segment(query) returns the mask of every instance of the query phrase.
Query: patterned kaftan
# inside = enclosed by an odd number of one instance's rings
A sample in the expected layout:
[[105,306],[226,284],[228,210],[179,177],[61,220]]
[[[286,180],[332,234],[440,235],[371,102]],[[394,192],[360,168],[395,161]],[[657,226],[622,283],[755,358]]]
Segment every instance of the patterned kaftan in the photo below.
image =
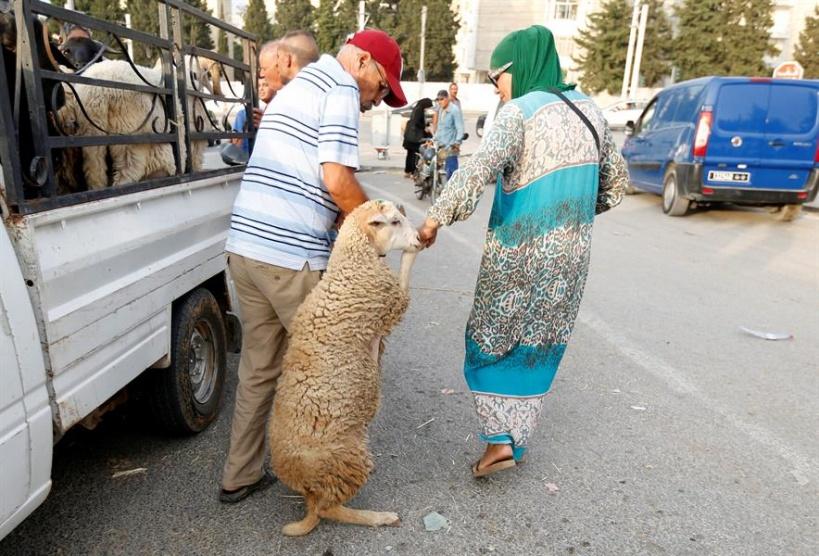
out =
[[628,179],[625,165],[599,110],[585,95],[572,91],[565,94],[591,120],[601,139],[600,153],[583,121],[557,96],[543,92],[533,92],[505,104],[477,153],[452,178],[427,215],[445,226],[468,217],[475,209],[486,184],[498,179],[472,310],[466,329],[465,376],[475,400],[484,442],[512,444],[517,460],[523,453],[572,332],[582,296],[589,265],[593,216],[620,204]]

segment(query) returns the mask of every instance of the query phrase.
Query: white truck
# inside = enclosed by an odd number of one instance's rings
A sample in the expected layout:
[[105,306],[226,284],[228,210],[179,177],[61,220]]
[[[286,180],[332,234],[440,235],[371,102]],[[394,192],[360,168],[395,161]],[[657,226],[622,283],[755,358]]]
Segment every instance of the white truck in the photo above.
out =
[[[113,188],[59,195],[53,171],[54,153],[71,139],[49,134],[47,110],[14,116],[14,91],[0,86],[0,217],[0,499],[0,540],[45,500],[51,487],[52,446],[75,424],[93,428],[104,412],[125,401],[137,389],[156,422],[173,434],[195,433],[207,427],[219,411],[226,372],[226,351],[237,349],[241,333],[234,311],[223,247],[242,168],[194,172]],[[256,39],[176,0],[162,0],[157,4],[167,15],[162,39],[31,0],[17,0],[18,49],[30,103],[43,102],[41,84],[44,76],[26,39],[33,39],[33,19],[40,13],[166,48],[176,39],[173,22],[183,12],[238,36],[250,51]],[[190,90],[184,71],[176,71],[166,62],[165,105],[170,112],[179,92],[214,101],[217,96]],[[178,52],[214,58],[255,82],[255,63],[237,63],[230,58],[184,45]],[[185,121],[186,138],[181,132],[168,135],[170,142],[248,135],[193,131],[186,114],[169,114]],[[32,125],[36,158],[30,165],[18,139],[21,125]],[[98,136],[81,145],[135,142],[132,137]],[[255,87],[245,87],[248,97],[234,102],[252,104]],[[178,169],[186,166],[174,144]],[[82,76],[73,76],[74,83],[84,82]]]

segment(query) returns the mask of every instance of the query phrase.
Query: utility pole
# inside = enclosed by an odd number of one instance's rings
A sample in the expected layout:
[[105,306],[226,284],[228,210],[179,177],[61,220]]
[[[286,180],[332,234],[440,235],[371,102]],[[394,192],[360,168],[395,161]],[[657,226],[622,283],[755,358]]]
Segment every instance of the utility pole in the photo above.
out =
[[425,80],[425,72],[424,68],[425,58],[425,44],[426,30],[427,10],[427,6],[423,5],[421,13],[421,32],[420,60],[418,74],[418,80],[422,87]]
[[[134,58],[134,47],[132,39],[125,39],[129,57],[132,61]],[[132,22],[130,13],[124,14],[125,21],[125,25],[128,29],[132,29]]]
[[358,23],[358,30],[360,31],[364,30],[366,23],[365,4],[365,0],[359,0]]
[[644,42],[649,8],[648,4],[644,4],[641,9],[639,26],[636,50],[632,73],[630,91],[631,96],[635,96],[639,85],[639,76]]
[[622,99],[626,99],[629,95],[629,82],[636,39],[638,28],[638,22],[640,10],[640,1],[634,0],[633,7],[632,20],[630,30],[626,62],[622,83],[621,96]]

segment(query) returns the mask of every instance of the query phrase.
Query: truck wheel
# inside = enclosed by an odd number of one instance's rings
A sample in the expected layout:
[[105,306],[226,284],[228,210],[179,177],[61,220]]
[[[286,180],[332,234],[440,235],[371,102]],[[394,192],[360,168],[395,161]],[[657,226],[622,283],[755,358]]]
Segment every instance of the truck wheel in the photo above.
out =
[[684,216],[688,212],[690,205],[690,200],[684,198],[679,195],[679,190],[676,177],[676,173],[673,169],[668,171],[665,177],[662,198],[662,208],[664,213],[670,216]]
[[221,310],[214,296],[207,289],[201,288],[196,290],[174,307],[171,344],[171,366],[166,369],[152,369],[147,386],[147,403],[153,419],[160,428],[171,434],[192,434],[204,430],[218,415],[227,368],[226,355],[226,332]]

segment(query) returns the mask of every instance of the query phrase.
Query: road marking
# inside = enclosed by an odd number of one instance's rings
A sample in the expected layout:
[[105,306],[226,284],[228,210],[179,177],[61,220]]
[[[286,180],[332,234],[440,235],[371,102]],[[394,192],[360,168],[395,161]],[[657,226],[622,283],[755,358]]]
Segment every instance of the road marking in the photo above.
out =
[[[792,466],[790,473],[801,487],[811,482],[819,482],[819,464],[815,461],[789,446],[763,427],[746,422],[715,400],[711,398],[686,377],[684,371],[677,369],[662,359],[644,351],[610,326],[600,317],[593,312],[582,309],[577,320],[601,336],[633,364],[660,379],[670,388],[682,394],[690,396],[725,419],[729,423],[755,441],[773,451]],[[393,202],[404,204],[405,208],[414,214],[424,218],[426,213],[402,199],[370,184],[362,181],[362,184],[379,191],[379,195]],[[464,236],[450,228],[447,232],[447,236],[479,256],[483,253]]]

